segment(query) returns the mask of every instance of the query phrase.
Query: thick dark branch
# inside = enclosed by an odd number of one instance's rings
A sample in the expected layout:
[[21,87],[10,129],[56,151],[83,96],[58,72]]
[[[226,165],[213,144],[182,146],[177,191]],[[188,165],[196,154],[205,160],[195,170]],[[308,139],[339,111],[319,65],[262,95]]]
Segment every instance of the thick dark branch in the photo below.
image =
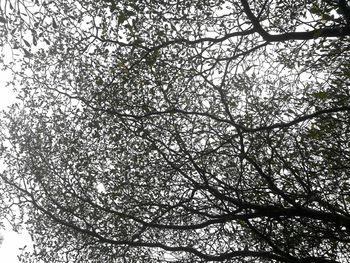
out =
[[[334,223],[338,225],[350,226],[350,219],[342,215],[329,213],[315,210],[307,208],[289,208],[277,207],[265,206],[261,205],[259,209],[255,212],[248,213],[242,214],[231,214],[223,215],[222,218],[215,219],[202,222],[203,223],[184,225],[164,224],[141,222],[148,227],[152,227],[162,229],[185,230],[201,229],[211,225],[217,224],[221,224],[232,221],[245,220],[259,218],[265,218],[276,219],[285,218],[283,219],[292,218],[297,218],[302,217],[321,221],[325,223]],[[249,208],[242,205],[242,209],[247,209]],[[349,242],[348,240],[345,242]]]
[[259,19],[254,15],[251,9],[247,0],[240,0],[244,11],[251,22],[255,30],[262,36],[265,41],[272,42],[282,42],[292,40],[308,40],[325,37],[327,38],[332,37],[336,37],[340,38],[341,37],[350,36],[350,27],[327,27],[313,30],[309,31],[299,32],[292,32],[272,35],[264,29],[260,23]]
[[31,204],[37,209],[44,214],[54,222],[73,230],[78,233],[86,235],[96,239],[102,243],[106,243],[118,246],[143,247],[154,248],[160,248],[167,251],[178,252],[185,252],[196,256],[207,261],[222,261],[233,258],[238,257],[251,257],[258,258],[271,259],[276,260],[280,262],[292,262],[287,259],[283,257],[277,255],[272,252],[266,251],[251,251],[247,250],[241,251],[234,251],[226,253],[215,255],[206,254],[192,247],[188,246],[170,246],[162,243],[156,242],[133,241],[125,239],[116,240],[103,236],[95,231],[81,227],[72,222],[69,222],[64,219],[59,218],[59,217],[39,204],[34,196],[27,190],[18,186],[15,183],[8,180],[2,176],[3,180],[10,185],[11,185],[21,192],[30,199]]
[[282,122],[266,126],[262,126],[254,128],[248,128],[242,131],[251,133],[254,132],[272,130],[278,128],[287,128],[304,121],[309,120],[322,115],[331,113],[344,112],[350,112],[350,106],[342,106],[344,107],[339,107],[326,109],[317,111],[311,114],[304,115],[293,120],[289,122]]
[[154,46],[149,47],[139,44],[136,42],[127,43],[119,41],[120,40],[114,40],[102,38],[98,36],[95,36],[96,39],[102,42],[106,42],[115,44],[124,47],[132,47],[141,48],[148,52],[141,58],[143,58],[147,56],[152,52],[159,50],[168,46],[175,45],[175,44],[184,45],[193,45],[206,42],[213,43],[220,43],[234,37],[246,36],[255,33],[255,29],[249,29],[247,30],[229,33],[224,35],[225,36],[214,38],[210,37],[206,37],[193,40],[191,40],[184,38],[177,38],[170,40],[164,42]]
[[250,35],[256,32],[253,28],[248,30],[242,31],[229,33],[223,36],[224,37],[213,38],[209,37],[201,38],[195,40],[191,40],[183,38],[180,38],[168,41],[160,44],[156,46],[150,48],[144,47],[143,48],[150,52],[156,51],[170,45],[177,44],[195,45],[196,44],[205,42],[216,43],[220,43],[231,38]]
[[[279,256],[272,252],[266,251],[252,251],[248,250],[238,251],[234,251],[217,255],[209,255],[202,252],[192,247],[186,246],[169,246],[162,243],[156,242],[128,241],[130,240],[116,240],[105,237],[99,234],[94,231],[82,228],[64,220],[59,218],[50,212],[39,205],[33,197],[33,196],[29,194],[32,199],[32,204],[39,210],[56,222],[60,224],[70,228],[80,233],[96,238],[103,243],[107,243],[119,246],[124,245],[132,247],[140,247],[159,248],[163,249],[167,251],[178,252],[184,252],[192,254],[198,257],[207,261],[223,261],[228,259],[240,257],[272,259],[281,262],[296,262],[292,259],[291,261],[290,257]],[[337,262],[324,259],[314,258],[309,257],[302,260],[302,262]]]

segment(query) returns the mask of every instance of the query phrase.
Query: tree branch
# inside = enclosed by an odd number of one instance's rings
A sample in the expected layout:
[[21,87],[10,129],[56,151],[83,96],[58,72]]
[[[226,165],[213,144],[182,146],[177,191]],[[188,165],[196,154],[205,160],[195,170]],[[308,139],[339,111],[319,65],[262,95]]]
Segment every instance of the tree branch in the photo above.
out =
[[259,20],[253,13],[251,9],[247,0],[240,0],[244,11],[251,22],[255,30],[262,36],[265,41],[272,42],[283,42],[291,40],[310,40],[318,38],[341,37],[350,36],[350,26],[342,27],[326,27],[309,31],[299,32],[293,32],[273,35],[266,31],[261,25]]

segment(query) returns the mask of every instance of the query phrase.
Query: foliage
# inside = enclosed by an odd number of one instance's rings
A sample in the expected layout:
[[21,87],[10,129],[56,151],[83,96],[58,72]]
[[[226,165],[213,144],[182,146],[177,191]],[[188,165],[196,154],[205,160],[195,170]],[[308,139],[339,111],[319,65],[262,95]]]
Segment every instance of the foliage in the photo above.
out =
[[11,47],[22,60],[20,69],[10,64],[21,87],[19,99],[2,117],[3,137],[2,157],[8,168],[1,173],[1,190],[28,218],[26,224],[36,244],[34,252],[23,252],[21,259],[25,262],[333,262],[348,262],[350,255],[350,170],[349,40],[350,30],[348,1],[249,1],[245,0],[157,1],[92,1],[86,0],[21,2],[8,0],[1,3],[2,43]]

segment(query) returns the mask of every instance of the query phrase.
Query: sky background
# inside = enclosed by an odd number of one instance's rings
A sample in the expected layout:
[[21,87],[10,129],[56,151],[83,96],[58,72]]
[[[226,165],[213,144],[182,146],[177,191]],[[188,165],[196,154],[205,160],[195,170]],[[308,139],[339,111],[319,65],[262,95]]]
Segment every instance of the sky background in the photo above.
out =
[[[17,234],[11,228],[8,223],[4,222],[7,229],[0,229],[0,234],[4,239],[0,247],[0,263],[18,263],[17,255],[18,255],[20,251],[19,248],[23,247],[30,244],[30,238],[28,233]],[[7,72],[0,71],[0,110],[6,109],[9,105],[15,101],[15,95],[11,88],[5,86],[7,81],[11,79],[11,73]],[[0,171],[2,171],[4,167],[0,167]]]

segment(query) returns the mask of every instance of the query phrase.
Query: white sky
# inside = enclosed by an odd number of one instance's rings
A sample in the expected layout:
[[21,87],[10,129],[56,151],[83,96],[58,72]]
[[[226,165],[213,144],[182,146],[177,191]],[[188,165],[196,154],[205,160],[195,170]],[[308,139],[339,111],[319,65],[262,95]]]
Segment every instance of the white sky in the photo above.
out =
[[[0,263],[19,263],[17,256],[20,252],[19,248],[23,247],[30,244],[30,236],[26,233],[18,234],[11,230],[11,228],[8,223],[5,223],[6,229],[0,229],[0,234],[4,239],[0,247]],[[15,96],[10,87],[5,87],[5,83],[11,78],[10,72],[4,72],[0,71],[0,110],[7,109],[5,108],[15,101]],[[1,166],[0,170],[2,170]]]

